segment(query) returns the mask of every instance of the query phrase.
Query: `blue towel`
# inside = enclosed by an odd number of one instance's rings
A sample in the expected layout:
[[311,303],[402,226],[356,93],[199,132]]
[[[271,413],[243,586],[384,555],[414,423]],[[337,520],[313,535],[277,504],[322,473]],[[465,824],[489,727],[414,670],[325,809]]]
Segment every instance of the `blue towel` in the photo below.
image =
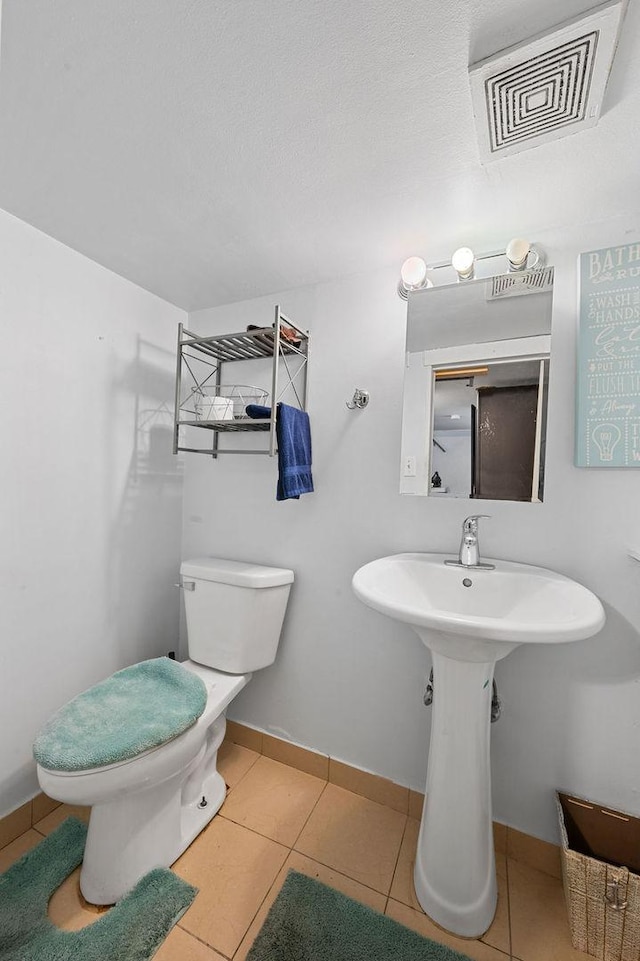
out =
[[[277,403],[276,432],[278,444],[278,457],[279,473],[276,497],[278,501],[289,499],[298,499],[300,494],[314,492],[311,470],[311,440],[309,416],[306,412],[282,403]],[[253,404],[246,407],[246,415],[255,419],[265,419],[271,417],[271,408]]]
[[314,492],[311,470],[311,440],[309,416],[306,412],[282,403],[277,403],[276,431],[278,443],[278,452],[279,472],[276,499],[281,500],[293,498],[297,499],[300,494]]

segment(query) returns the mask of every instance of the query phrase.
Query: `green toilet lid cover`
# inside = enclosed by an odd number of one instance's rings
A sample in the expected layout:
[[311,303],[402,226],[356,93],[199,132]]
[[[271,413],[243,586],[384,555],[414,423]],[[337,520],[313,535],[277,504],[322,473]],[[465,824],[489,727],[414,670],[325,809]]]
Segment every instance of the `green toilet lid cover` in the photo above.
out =
[[207,689],[202,679],[166,656],[142,662],[122,670],[77,696],[53,715],[37,736],[33,750],[35,760],[45,769],[72,772],[105,766],[133,758],[145,751],[169,741],[194,724],[204,710],[207,699]]

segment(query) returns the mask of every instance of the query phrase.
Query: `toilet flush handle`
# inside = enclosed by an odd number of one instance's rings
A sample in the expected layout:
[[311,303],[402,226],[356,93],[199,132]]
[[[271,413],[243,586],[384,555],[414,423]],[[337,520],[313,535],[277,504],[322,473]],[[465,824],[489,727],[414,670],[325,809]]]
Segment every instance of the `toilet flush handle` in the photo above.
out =
[[178,583],[174,585],[174,586],[184,590],[194,591],[196,587],[195,581],[183,581],[182,583]]

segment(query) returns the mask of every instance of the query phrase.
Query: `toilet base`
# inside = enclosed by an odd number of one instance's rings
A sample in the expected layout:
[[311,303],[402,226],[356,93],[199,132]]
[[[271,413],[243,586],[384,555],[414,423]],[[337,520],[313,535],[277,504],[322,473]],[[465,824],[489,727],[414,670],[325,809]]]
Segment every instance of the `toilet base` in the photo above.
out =
[[206,826],[220,808],[226,795],[226,784],[216,768],[217,752],[224,735],[225,722],[223,716],[213,725],[206,743],[187,769],[161,783],[92,807],[80,880],[80,889],[87,902],[97,905],[110,905],[121,899],[143,875],[154,868],[171,866]]

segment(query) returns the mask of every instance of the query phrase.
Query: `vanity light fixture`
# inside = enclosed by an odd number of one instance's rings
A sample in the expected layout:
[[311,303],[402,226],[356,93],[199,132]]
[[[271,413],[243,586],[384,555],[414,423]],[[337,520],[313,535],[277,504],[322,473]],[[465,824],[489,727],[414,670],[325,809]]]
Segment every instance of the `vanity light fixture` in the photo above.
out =
[[398,286],[398,293],[401,298],[406,300],[410,291],[420,290],[433,286],[432,282],[427,278],[427,266],[425,262],[421,257],[413,256],[404,261],[401,268]]
[[[526,239],[515,238],[510,240],[505,250],[476,254],[468,247],[461,247],[454,252],[450,262],[441,262],[428,265],[418,256],[411,257],[403,263],[397,291],[402,300],[407,300],[409,293],[433,287],[432,277],[437,281],[440,276],[442,285],[448,285],[457,281],[494,278],[501,279],[508,289],[515,288],[528,292],[528,288],[540,287],[545,259],[544,251]],[[527,273],[537,270],[540,276]],[[517,275],[508,279],[507,273]]]
[[451,263],[458,276],[459,281],[470,280],[474,278],[475,262],[475,256],[470,247],[461,247],[456,250],[452,256]]

